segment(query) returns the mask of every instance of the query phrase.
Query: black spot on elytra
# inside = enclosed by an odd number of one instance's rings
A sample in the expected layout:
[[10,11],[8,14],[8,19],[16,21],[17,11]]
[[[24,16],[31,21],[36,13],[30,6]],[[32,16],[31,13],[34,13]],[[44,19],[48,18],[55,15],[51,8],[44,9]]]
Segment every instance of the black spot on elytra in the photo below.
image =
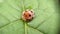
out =
[[29,16],[30,17],[31,17],[30,13]]
[[33,11],[30,12],[33,13]]

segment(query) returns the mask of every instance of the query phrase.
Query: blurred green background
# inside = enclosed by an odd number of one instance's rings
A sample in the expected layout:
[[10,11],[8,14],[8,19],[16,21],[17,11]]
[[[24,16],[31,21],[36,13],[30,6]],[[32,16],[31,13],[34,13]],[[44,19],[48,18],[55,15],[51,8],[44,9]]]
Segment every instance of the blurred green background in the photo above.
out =
[[[59,3],[60,5],[59,0],[0,0],[0,34],[60,34],[60,6]],[[32,21],[28,22],[23,21],[21,20],[22,12],[27,9],[33,9],[35,13],[35,17]]]

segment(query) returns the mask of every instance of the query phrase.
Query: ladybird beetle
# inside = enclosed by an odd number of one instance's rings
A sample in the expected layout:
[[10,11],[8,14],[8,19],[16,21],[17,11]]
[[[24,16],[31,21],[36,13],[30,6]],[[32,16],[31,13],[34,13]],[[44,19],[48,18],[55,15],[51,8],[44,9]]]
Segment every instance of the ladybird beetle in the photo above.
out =
[[30,21],[34,18],[34,14],[33,10],[32,10],[26,9],[28,10],[23,11],[22,15],[22,19],[25,21]]

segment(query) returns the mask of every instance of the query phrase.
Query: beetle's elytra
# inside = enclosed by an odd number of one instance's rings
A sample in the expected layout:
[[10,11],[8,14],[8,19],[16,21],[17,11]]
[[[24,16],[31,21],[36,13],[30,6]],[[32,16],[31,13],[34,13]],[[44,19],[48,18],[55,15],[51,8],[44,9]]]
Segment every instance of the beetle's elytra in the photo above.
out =
[[34,14],[33,10],[32,10],[26,9],[28,10],[23,11],[22,15],[22,19],[25,21],[30,21],[34,18]]

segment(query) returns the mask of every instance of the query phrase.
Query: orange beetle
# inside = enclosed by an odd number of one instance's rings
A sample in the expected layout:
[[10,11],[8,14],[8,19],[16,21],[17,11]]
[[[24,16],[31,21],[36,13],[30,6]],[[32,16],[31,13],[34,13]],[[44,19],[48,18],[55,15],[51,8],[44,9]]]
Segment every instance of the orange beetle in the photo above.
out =
[[26,9],[28,10],[23,11],[22,15],[22,19],[25,21],[29,21],[33,19],[34,15],[34,14],[33,10]]

